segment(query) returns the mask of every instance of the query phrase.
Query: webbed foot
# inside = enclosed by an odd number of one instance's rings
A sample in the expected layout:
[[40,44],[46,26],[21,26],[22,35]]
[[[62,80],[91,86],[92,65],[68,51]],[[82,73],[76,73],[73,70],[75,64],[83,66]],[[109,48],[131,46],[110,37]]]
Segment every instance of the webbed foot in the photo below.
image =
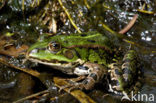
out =
[[59,89],[59,91],[60,93],[63,89],[68,88],[68,93],[69,93],[74,90],[79,89],[81,90],[84,89],[84,84],[80,83],[73,83],[75,84],[71,84],[63,86]]
[[[59,91],[60,93],[63,89],[68,88],[69,88],[68,92],[69,92],[74,89],[82,89],[80,88],[75,87],[80,83],[76,83],[78,82],[85,79],[87,77],[85,76],[81,76],[76,78],[64,79],[64,80],[68,82],[68,84],[64,86],[60,87]],[[71,88],[71,89],[70,90],[70,88]],[[73,89],[72,90],[72,88],[73,88]]]
[[[77,81],[70,80],[68,81],[69,85],[63,86],[61,89],[60,87],[60,92],[62,89],[69,88],[69,92],[75,89],[82,89],[80,90],[84,89],[88,90],[93,88],[95,84],[96,83],[100,81],[103,77],[107,70],[108,69],[104,68],[104,66],[97,64],[88,62],[84,64],[83,65],[84,68],[82,68],[82,66],[80,67],[76,67],[74,72],[75,74],[80,76],[80,78],[78,79],[75,80]],[[86,73],[88,72],[89,73],[88,74],[84,74],[88,76],[84,76],[86,77],[82,79],[81,74],[85,75],[83,74]],[[85,72],[82,73],[82,71],[85,71]],[[84,69],[85,67],[86,69],[86,71]]]

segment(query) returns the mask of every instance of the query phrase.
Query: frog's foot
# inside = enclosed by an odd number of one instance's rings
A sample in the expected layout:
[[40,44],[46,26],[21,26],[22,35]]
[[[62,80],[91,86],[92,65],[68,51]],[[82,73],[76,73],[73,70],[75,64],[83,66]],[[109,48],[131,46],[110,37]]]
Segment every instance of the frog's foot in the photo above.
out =
[[106,73],[107,75],[107,69],[103,66],[99,64],[87,62],[85,63],[81,66],[76,67],[74,71],[74,74],[79,75],[87,75],[85,79],[78,84],[78,86],[87,90],[92,89],[94,87],[95,83],[100,82],[98,81],[102,80],[103,77]]
[[71,80],[69,81],[69,85],[67,85],[61,88],[61,89],[68,88],[69,88],[69,92],[70,91],[74,89],[82,89],[80,90],[84,89],[88,90],[93,88],[95,84],[96,83],[100,81],[103,77],[106,72],[107,75],[107,70],[108,69],[104,68],[105,67],[101,65],[88,62],[84,64],[82,65],[84,66],[79,66],[75,68],[74,74],[81,76],[84,75],[88,75],[84,77],[86,78],[84,78],[79,80],[80,79],[76,79],[79,81],[75,81]]
[[68,80],[72,82],[77,82],[85,79],[87,77],[83,75],[76,78],[72,78],[68,79],[65,80]]
[[95,85],[90,83],[89,84],[87,84],[89,80],[91,82],[94,83],[95,81],[90,78],[91,79],[88,80],[86,76],[81,76],[77,78],[68,79],[64,79],[69,83],[67,85],[60,87],[59,91],[60,93],[63,89],[68,88],[68,92],[72,92],[70,91],[77,89],[83,90],[81,89],[91,88],[87,86],[89,85],[90,86]]
[[[67,85],[60,87],[59,91],[60,93],[63,89],[67,88],[71,89],[69,88],[73,88],[74,90],[74,88],[78,83],[76,82],[78,82],[85,79],[87,77],[85,76],[80,76],[76,78],[73,78],[63,79],[68,82],[68,85]],[[67,91],[70,92],[72,90]]]
[[[68,90],[69,94],[72,90],[78,89],[83,90],[84,89],[88,90],[92,88],[96,82],[93,78],[90,77],[86,77],[85,79],[78,81],[80,82],[71,80],[68,81],[68,85],[62,86],[59,91],[64,90],[62,89],[68,88]],[[95,75],[94,74],[94,76],[95,76]]]
[[82,90],[84,88],[84,84],[75,82],[75,84],[73,81],[73,83],[63,86],[59,89],[59,91],[60,93],[63,89],[68,88],[68,93],[69,93],[73,90],[78,89]]

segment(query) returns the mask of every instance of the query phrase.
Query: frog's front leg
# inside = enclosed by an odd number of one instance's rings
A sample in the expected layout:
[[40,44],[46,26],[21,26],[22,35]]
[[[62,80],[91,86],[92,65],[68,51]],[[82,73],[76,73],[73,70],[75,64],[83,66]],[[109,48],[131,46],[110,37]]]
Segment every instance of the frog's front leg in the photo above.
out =
[[94,85],[102,79],[104,75],[107,71],[107,69],[103,66],[102,65],[88,62],[86,63],[82,66],[79,66],[75,68],[74,73],[75,74],[80,76],[81,75],[87,75],[87,77],[81,82],[76,85],[77,86],[81,87],[80,88],[80,89],[84,89],[88,90],[92,88],[93,88]]
[[86,63],[85,63],[81,66],[76,67],[74,70],[74,74],[78,75],[79,76],[87,75],[85,76],[87,77],[82,80],[78,82],[79,81],[75,81],[77,82],[70,80],[70,85],[65,86],[65,88],[71,88],[68,90],[72,91],[70,90],[77,89],[84,89],[88,90],[93,88],[95,84],[96,83],[100,81],[107,72],[107,69],[103,66],[102,65],[88,62]]

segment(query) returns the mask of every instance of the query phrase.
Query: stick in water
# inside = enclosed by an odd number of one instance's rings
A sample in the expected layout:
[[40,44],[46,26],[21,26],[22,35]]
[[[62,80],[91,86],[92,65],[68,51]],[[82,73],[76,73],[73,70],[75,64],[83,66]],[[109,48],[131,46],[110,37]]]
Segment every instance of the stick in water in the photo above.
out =
[[137,14],[135,15],[134,15],[133,19],[128,23],[126,27],[125,27],[121,30],[119,32],[120,34],[124,34],[125,33],[130,29],[131,29],[131,28],[134,24],[135,23],[137,18],[138,18],[138,14]]

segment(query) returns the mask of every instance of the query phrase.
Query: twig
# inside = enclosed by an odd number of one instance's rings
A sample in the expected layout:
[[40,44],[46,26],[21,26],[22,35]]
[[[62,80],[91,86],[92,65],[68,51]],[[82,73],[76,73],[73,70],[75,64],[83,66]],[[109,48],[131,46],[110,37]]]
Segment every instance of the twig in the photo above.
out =
[[140,13],[150,14],[154,14],[154,12],[145,10],[138,9],[137,11],[142,12]]
[[89,4],[88,6],[87,0],[84,0],[84,3],[89,10],[90,8]]
[[103,28],[105,28],[105,29],[113,34],[116,34],[116,32],[114,31],[105,24],[103,23],[99,23],[102,24]]
[[38,78],[40,75],[40,73],[34,70],[26,68],[21,68],[9,63],[5,60],[1,58],[0,57],[0,62],[15,69],[22,71],[31,75]]
[[25,0],[22,0],[22,8],[23,12],[25,8],[24,6],[25,6],[24,2],[25,4]]
[[6,1],[4,0],[5,1],[1,0],[2,5],[1,3],[0,9],[4,6]]
[[50,98],[50,101],[54,101],[55,100],[59,97],[59,98],[65,96],[66,93],[62,94],[61,95]]
[[[97,103],[95,101],[83,92],[80,90],[73,90],[69,92],[69,89],[71,88],[63,88],[63,90],[67,92],[68,93],[69,93],[78,100],[81,102],[79,103]],[[53,80],[56,86],[60,88],[65,85],[68,85],[68,82],[67,82],[63,79],[56,77],[54,77]]]
[[[89,10],[91,8],[88,3],[87,0],[84,0],[84,3]],[[104,3],[103,2],[103,7],[106,9],[110,9],[108,10],[113,9],[111,8]],[[96,2],[92,5],[95,5],[100,2]]]
[[61,0],[58,0],[60,4],[60,5],[63,9],[67,15],[71,23],[78,32],[81,33],[81,32],[72,19],[71,15],[68,13],[68,11],[63,4]]
[[126,25],[128,26],[126,26],[121,30],[119,32],[120,34],[124,34],[125,33],[129,30],[131,29],[131,28],[134,24],[135,23],[137,18],[138,18],[138,14],[137,14],[135,15],[134,15],[133,19]]
[[146,3],[144,3],[141,9],[138,9],[136,10],[142,13],[149,14],[154,14],[154,12],[145,10],[144,9],[146,5]]
[[32,98],[38,96],[42,94],[49,93],[49,90],[45,90],[40,92],[39,92],[31,95],[18,100],[13,102],[14,103],[20,103],[24,101]]

